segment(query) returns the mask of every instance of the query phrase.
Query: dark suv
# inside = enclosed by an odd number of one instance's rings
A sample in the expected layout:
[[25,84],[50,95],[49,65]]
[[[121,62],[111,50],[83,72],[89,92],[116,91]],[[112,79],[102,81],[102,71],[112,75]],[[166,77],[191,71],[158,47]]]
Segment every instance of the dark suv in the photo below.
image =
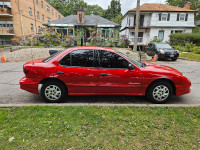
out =
[[176,61],[179,56],[179,51],[174,49],[175,48],[172,48],[169,44],[163,43],[149,43],[148,46],[147,45],[145,52],[146,50],[147,55],[152,56],[154,56],[156,54],[158,55],[158,59],[170,59],[174,61]]

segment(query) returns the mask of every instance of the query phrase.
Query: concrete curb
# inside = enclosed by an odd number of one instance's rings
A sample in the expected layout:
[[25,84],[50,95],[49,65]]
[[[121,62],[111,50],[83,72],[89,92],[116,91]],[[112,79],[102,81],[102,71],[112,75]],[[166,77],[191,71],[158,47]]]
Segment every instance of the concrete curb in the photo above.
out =
[[63,103],[52,104],[45,103],[41,104],[0,104],[0,108],[18,107],[22,107],[35,106],[56,106],[60,107],[77,106],[97,106],[104,107],[102,106],[109,107],[200,107],[200,104],[115,104],[103,103],[105,104],[99,103],[84,103],[80,104],[79,102],[79,104],[73,103],[67,103],[61,104]]
[[177,59],[185,60],[189,61],[200,62],[200,61],[195,60],[186,58],[180,57]]

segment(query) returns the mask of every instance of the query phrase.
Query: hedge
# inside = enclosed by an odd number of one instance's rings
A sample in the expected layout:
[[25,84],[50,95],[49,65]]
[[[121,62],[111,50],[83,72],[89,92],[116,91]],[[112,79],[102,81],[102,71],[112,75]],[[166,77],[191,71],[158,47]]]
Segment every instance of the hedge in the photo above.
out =
[[192,43],[198,45],[196,46],[200,46],[200,33],[173,33],[175,34],[171,34],[170,37],[170,44],[173,45],[181,45],[183,46],[187,43]]

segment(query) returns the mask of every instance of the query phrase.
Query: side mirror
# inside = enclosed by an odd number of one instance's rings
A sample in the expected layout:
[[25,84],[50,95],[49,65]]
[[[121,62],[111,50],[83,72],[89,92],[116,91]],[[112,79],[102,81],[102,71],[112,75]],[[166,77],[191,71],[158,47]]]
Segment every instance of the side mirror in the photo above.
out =
[[135,67],[131,64],[129,64],[128,67],[129,70],[135,70]]

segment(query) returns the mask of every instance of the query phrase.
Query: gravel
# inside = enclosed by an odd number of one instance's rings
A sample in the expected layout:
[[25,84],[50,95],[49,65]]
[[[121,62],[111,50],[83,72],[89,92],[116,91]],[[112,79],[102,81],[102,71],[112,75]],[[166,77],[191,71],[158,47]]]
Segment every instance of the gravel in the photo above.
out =
[[[49,56],[50,54],[49,55],[49,50],[62,50],[65,48],[26,48],[28,49],[23,49],[12,52],[9,52],[5,54],[6,60],[8,62],[24,62],[32,60],[41,58],[45,58]],[[127,54],[131,57],[136,60],[139,60],[138,53],[134,52],[131,51],[131,49],[125,48],[113,48],[115,49],[122,52],[122,53]],[[127,53],[128,52],[130,53]]]

